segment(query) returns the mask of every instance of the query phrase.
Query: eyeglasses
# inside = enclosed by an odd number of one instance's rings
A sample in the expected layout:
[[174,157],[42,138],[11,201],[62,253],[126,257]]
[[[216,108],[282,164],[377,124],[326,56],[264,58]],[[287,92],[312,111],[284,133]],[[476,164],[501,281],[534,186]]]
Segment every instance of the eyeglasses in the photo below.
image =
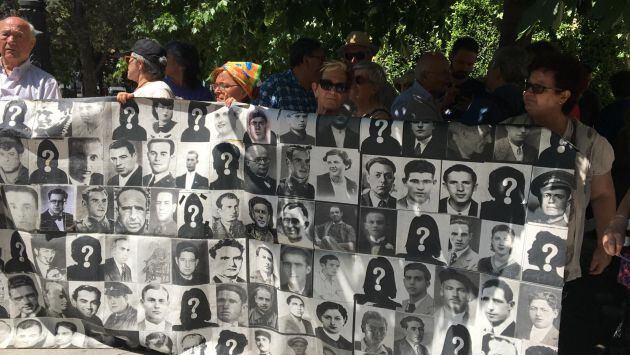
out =
[[320,87],[324,90],[329,91],[333,90],[338,93],[344,93],[348,90],[346,83],[333,83],[332,81],[324,79],[320,79],[319,82]]
[[354,58],[359,61],[364,60],[366,57],[366,53],[364,52],[347,52],[345,53],[345,57],[348,61],[352,61],[353,57]]
[[525,83],[525,91],[529,91],[533,93],[534,94],[541,94],[545,92],[547,90],[552,90],[558,92],[564,91],[562,89],[556,88],[547,87],[539,84],[534,84],[527,81]]
[[366,77],[362,76],[355,76],[354,78],[354,82],[358,85],[363,85],[368,83],[372,83],[372,81]]
[[223,90],[224,91],[232,87],[240,86],[237,84],[231,85],[224,83],[214,83],[216,84],[211,84],[211,88],[213,91],[219,89]]
[[251,162],[261,165],[267,164],[271,161],[269,160],[271,159],[263,157],[259,157],[254,159],[248,160],[246,161]]

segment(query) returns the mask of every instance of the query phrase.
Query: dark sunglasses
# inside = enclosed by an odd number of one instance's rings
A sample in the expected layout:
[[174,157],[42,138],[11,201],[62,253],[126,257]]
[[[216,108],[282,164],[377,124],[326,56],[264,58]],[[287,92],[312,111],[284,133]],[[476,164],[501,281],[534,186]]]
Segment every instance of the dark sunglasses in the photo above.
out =
[[366,56],[365,52],[347,52],[346,54],[345,52],[345,57],[348,61],[352,61],[353,58],[355,58],[359,61],[360,61],[366,58]]
[[333,90],[337,92],[338,93],[345,93],[348,89],[346,84],[344,83],[333,83],[332,81],[324,79],[320,79],[319,82],[320,87],[324,90],[329,91]]
[[552,88],[537,84],[529,83],[531,82],[526,81],[525,84],[525,91],[529,91],[533,93],[534,94],[541,94],[545,92],[547,90],[552,90],[558,92],[564,91],[562,89],[556,88]]

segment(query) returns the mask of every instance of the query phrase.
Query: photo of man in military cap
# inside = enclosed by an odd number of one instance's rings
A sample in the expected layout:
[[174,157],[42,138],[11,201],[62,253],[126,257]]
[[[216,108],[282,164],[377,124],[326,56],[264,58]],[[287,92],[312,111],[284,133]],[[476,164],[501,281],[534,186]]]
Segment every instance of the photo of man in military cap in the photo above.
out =
[[540,223],[562,227],[567,227],[570,210],[570,205],[572,198],[572,192],[575,187],[575,179],[573,174],[563,170],[551,170],[540,174],[532,180],[530,199],[528,204],[529,208],[527,220],[536,223]]
[[129,295],[132,295],[132,291],[126,284],[119,282],[105,282],[105,293],[108,306],[110,311],[112,312],[107,319],[104,326],[109,329],[120,330],[134,330],[137,324],[138,312],[136,308],[132,307],[129,301]]

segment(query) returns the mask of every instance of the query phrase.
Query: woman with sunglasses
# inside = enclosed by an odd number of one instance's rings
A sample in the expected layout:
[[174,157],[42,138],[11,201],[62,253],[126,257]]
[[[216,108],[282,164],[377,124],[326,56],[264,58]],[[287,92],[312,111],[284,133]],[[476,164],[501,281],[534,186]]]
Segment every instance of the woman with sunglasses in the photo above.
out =
[[348,95],[349,82],[351,77],[351,73],[348,65],[344,62],[335,60],[326,62],[322,65],[318,82],[312,83],[312,87],[317,103],[317,113],[321,115],[338,115],[342,110],[342,104],[347,101]]
[[210,74],[210,78],[213,83],[212,87],[216,100],[224,103],[229,107],[235,102],[248,103],[256,98],[260,84],[260,77],[262,69],[261,65],[250,62],[226,62],[225,64],[217,68]]
[[124,57],[128,66],[127,71],[127,78],[137,83],[136,90],[132,93],[122,92],[117,94],[117,100],[123,104],[128,100],[138,97],[155,98],[174,98],[173,93],[169,86],[163,81],[167,60],[167,54],[165,49],[156,41],[149,39],[140,39],[134,45],[129,55]]
[[569,113],[578,101],[585,72],[578,60],[570,55],[557,53],[534,58],[529,67],[529,75],[523,94],[526,114],[511,118],[501,123],[510,124],[534,124],[545,127],[573,144],[581,152],[575,159],[576,190],[573,197],[573,210],[569,222],[567,245],[569,251],[565,269],[565,280],[568,282],[581,276],[579,258],[583,238],[586,207],[590,201],[595,219],[598,238],[597,246],[593,253],[589,271],[593,275],[601,273],[611,261],[611,255],[619,255],[620,247],[610,236],[604,236],[604,229],[615,213],[615,194],[610,170],[614,159],[614,154],[610,144],[593,129],[570,117]]
[[354,77],[350,89],[349,97],[355,108],[352,116],[379,119],[390,119],[391,116],[383,101],[386,96],[386,91],[388,88],[386,75],[384,70],[379,64],[372,62],[361,62],[354,65]]

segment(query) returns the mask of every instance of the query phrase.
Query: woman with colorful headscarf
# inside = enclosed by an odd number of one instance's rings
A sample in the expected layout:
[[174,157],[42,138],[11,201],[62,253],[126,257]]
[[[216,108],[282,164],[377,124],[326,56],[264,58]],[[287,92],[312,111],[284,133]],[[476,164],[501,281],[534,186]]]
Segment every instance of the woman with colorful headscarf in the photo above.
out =
[[217,102],[224,102],[228,107],[234,102],[241,102],[248,103],[256,97],[260,83],[260,76],[262,68],[259,64],[248,62],[228,62],[217,68],[211,73],[210,78],[213,83],[213,89]]

